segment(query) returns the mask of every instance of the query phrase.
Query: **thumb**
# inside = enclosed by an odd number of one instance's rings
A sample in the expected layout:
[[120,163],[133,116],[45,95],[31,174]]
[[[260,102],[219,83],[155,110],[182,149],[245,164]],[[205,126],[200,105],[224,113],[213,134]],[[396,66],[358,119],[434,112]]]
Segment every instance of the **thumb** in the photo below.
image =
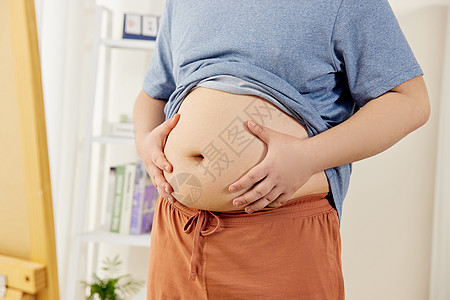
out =
[[248,128],[249,128],[250,132],[258,137],[267,144],[268,144],[273,133],[273,132],[274,131],[269,128],[261,125],[257,123],[252,120],[249,120],[247,124]]
[[180,114],[177,113],[171,118],[167,120],[162,124],[161,128],[161,132],[160,132],[163,136],[167,136],[170,132],[175,126],[177,124],[180,117]]

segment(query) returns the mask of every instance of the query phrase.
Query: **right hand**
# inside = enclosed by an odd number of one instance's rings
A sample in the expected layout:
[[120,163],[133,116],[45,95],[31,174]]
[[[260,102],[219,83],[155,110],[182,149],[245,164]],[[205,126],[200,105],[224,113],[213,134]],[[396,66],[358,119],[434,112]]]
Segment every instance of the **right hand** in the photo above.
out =
[[177,113],[171,118],[165,121],[154,129],[148,134],[142,137],[141,140],[136,143],[140,145],[140,155],[155,187],[156,187],[160,196],[168,200],[169,202],[173,203],[176,199],[170,194],[174,191],[165,178],[163,171],[172,172],[173,168],[166,158],[164,152],[165,143],[168,135],[178,122],[181,115]]

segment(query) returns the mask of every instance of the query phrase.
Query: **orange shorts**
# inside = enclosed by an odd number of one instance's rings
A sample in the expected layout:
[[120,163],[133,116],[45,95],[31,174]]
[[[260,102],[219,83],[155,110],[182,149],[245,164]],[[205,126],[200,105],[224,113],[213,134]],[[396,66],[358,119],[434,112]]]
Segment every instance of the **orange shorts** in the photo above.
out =
[[262,211],[251,214],[243,212],[222,213],[191,209],[178,202],[171,204],[159,196],[155,214],[151,242],[149,272],[147,291],[147,299],[303,299],[311,300],[318,299],[340,300],[344,298],[344,284],[341,263],[341,244],[337,212],[329,203],[324,193],[305,196],[293,199],[279,208],[267,208]]

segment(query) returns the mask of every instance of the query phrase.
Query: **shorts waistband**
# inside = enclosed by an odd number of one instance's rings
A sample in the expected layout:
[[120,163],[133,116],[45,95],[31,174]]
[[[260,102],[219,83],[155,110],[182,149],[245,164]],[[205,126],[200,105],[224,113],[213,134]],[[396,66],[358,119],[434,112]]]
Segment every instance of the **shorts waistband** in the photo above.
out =
[[[243,210],[226,212],[206,211],[211,214],[230,221],[231,222],[253,222],[262,216],[270,217],[275,219],[279,216],[284,218],[288,214],[292,212],[296,213],[299,216],[306,216],[324,212],[324,209],[329,208],[329,203],[327,197],[330,193],[321,193],[317,194],[313,194],[297,197],[292,199],[277,208],[267,207],[259,211],[249,214]],[[176,201],[172,205],[177,210],[185,214],[186,216],[191,217],[198,214],[200,210],[188,207]]]

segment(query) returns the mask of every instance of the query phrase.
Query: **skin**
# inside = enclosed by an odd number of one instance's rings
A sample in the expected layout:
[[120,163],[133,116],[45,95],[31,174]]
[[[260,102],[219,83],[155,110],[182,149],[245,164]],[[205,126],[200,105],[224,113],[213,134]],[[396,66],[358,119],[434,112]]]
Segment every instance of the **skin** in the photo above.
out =
[[[258,124],[252,127],[249,119],[248,130],[267,145],[267,153],[263,160],[229,186],[229,193],[235,193],[248,189],[245,193],[233,199],[233,204],[237,207],[243,207],[249,213],[259,210],[275,202],[280,205],[291,199],[293,194],[315,174],[326,169],[358,161],[385,151],[411,132],[422,126],[428,121],[430,114],[430,106],[427,89],[422,76],[418,76],[396,87],[368,103],[356,113],[344,122],[311,138],[300,139]],[[179,114],[164,122],[163,108],[166,102],[153,99],[142,90],[135,103],[133,114],[136,140],[136,148],[161,196],[172,202],[172,188],[164,177],[163,169],[170,173],[173,168],[165,156],[163,150],[167,136],[176,125],[179,119]],[[259,181],[260,182],[251,189],[249,188]]]
[[[165,183],[173,184],[179,174],[188,174],[201,182],[201,192],[194,202],[190,196],[189,188],[183,187],[172,194],[177,201],[189,207],[213,211],[225,211],[242,210],[245,205],[237,206],[233,205],[232,199],[246,192],[246,189],[233,194],[228,191],[228,186],[262,160],[267,152],[267,146],[260,140],[251,134],[246,127],[245,122],[251,114],[270,127],[300,139],[309,137],[306,128],[291,116],[285,113],[267,100],[252,95],[238,95],[221,91],[199,87],[190,92],[181,105],[175,118],[176,126],[169,121],[159,125],[164,120],[163,110],[165,102],[150,98],[145,92],[141,92],[136,102],[134,113],[136,140],[136,147],[160,193],[167,199],[173,188]],[[292,198],[318,193],[325,193],[329,191],[328,179],[323,171],[313,175],[309,181],[295,192]],[[156,167],[157,162],[167,160],[170,171],[163,170],[163,177],[159,177],[162,166]],[[210,159],[215,153],[210,151],[212,147],[220,151],[219,159],[214,165]],[[225,132],[239,130],[239,137],[233,136],[228,141]],[[242,140],[250,141],[250,147],[235,148],[237,144],[243,145]],[[276,207],[282,205],[273,201],[269,206]],[[224,168],[218,175],[217,163]],[[226,144],[232,140],[238,141],[232,146]],[[203,166],[211,165],[209,174]],[[228,160],[233,162],[229,165],[223,162]],[[238,155],[234,150],[242,150]],[[171,190],[165,192],[166,187]],[[158,116],[162,116],[158,122]]]
[[[308,138],[308,133],[306,128],[294,118],[263,98],[251,95],[240,95],[203,87],[198,87],[189,93],[182,103],[178,110],[181,116],[176,125],[167,137],[164,152],[165,156],[173,167],[173,172],[164,172],[164,178],[177,190],[173,195],[178,202],[192,208],[220,212],[239,210],[243,210],[243,205],[233,205],[232,199],[246,192],[246,189],[233,194],[228,191],[228,186],[264,159],[267,149],[265,143],[250,133],[247,128],[245,120],[252,117],[273,129],[300,139]],[[312,176],[310,180],[295,192],[292,198],[319,193],[327,193],[329,189],[329,184],[324,171]],[[176,184],[178,178],[183,178],[183,173],[197,180],[195,199],[190,191],[190,187]],[[279,206],[278,202],[272,202],[269,206]]]

